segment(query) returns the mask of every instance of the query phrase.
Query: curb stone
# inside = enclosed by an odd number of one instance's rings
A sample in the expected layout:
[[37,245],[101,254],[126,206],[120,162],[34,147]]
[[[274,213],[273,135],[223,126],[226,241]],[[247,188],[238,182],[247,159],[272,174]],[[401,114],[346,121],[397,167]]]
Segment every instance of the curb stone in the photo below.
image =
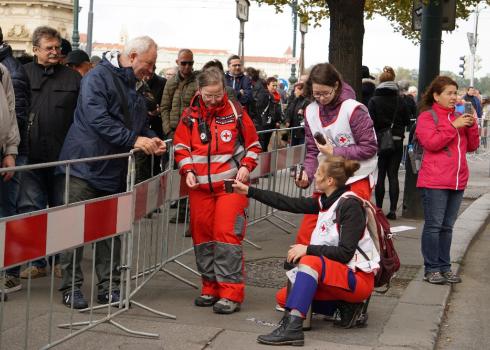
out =
[[[423,281],[423,266],[415,278],[411,281],[399,301],[378,339],[379,343],[376,349],[383,349],[397,347],[412,349],[422,349],[433,350],[435,346],[446,306],[452,289],[450,285],[432,285]],[[451,248],[451,255],[453,263],[453,272],[458,273],[465,254],[474,237],[486,226],[490,218],[490,193],[488,193],[473,202],[458,218],[454,226],[453,237]]]

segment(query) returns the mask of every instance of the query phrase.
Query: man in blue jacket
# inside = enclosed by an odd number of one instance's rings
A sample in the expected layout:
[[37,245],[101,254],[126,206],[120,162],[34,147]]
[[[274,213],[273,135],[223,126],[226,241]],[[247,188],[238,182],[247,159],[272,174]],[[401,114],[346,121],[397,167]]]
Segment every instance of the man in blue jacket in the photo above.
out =
[[[137,82],[152,75],[157,57],[157,45],[151,38],[144,36],[130,40],[122,52],[113,51],[105,53],[102,61],[84,77],[72,125],[65,140],[59,160],[75,159],[123,153],[138,147],[147,154],[162,155],[166,150],[165,143],[147,127],[147,112],[144,98],[136,89]],[[127,158],[75,164],[70,167],[69,202],[77,202],[122,192],[126,190]],[[120,238],[114,238],[112,266],[111,262],[111,239],[97,242],[96,247],[95,267],[98,278],[98,302],[102,304],[119,301],[119,292]],[[60,290],[63,294],[63,302],[66,306],[78,309],[87,307],[87,302],[80,289],[83,282],[83,275],[80,265],[83,254],[83,248],[79,248],[61,255],[61,266],[63,273],[62,283]],[[75,267],[73,260],[73,254],[76,254]],[[110,279],[112,269],[112,282]]]

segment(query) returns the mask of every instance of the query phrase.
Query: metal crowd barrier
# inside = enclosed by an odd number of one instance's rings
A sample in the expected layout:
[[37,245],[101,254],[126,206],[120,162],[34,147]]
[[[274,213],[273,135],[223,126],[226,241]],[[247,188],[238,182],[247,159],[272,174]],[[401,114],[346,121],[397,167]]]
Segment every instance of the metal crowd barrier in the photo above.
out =
[[[14,170],[20,172],[43,168],[62,167],[66,169],[64,192],[65,204],[61,206],[0,219],[0,283],[2,292],[8,269],[17,266],[26,265],[30,268],[35,260],[45,258],[54,263],[54,255],[82,247],[92,247],[91,255],[86,253],[82,262],[82,269],[86,271],[83,290],[90,306],[84,310],[76,310],[72,307],[68,308],[60,303],[61,295],[54,293],[59,283],[52,269],[49,277],[32,281],[30,276],[23,285],[23,291],[9,294],[9,300],[5,302],[5,293],[1,292],[0,307],[0,349],[29,349],[34,348],[49,349],[104,323],[109,324],[131,335],[153,338],[159,338],[158,334],[129,329],[114,319],[128,311],[131,306],[141,308],[162,317],[173,319],[177,317],[152,308],[137,301],[137,295],[157,273],[163,272],[197,289],[196,284],[170,268],[176,266],[199,276],[194,266],[192,239],[185,234],[189,223],[170,223],[172,200],[187,199],[187,191],[177,171],[171,168],[143,182],[135,184],[134,151],[125,154],[24,166],[0,170],[4,172]],[[128,159],[127,184],[126,192],[76,203],[68,203],[70,191],[70,168],[72,164],[124,158]],[[273,133],[271,150],[259,155],[258,165],[251,175],[253,185],[261,188],[280,192],[292,196],[309,195],[296,187],[290,175],[290,168],[304,160],[304,145],[289,147],[280,147],[280,134],[293,129],[276,129],[262,132]],[[96,256],[97,244],[106,240],[110,246],[110,286],[115,276],[113,270],[119,275],[120,302],[96,306]],[[266,221],[290,234],[283,224],[294,226],[276,211],[251,199],[249,207],[248,243],[259,249],[261,248],[249,239],[253,234],[252,225]],[[30,332],[45,329],[45,337],[34,337]],[[121,254],[121,264],[115,269],[115,255],[119,250]],[[170,156],[168,164],[173,165],[173,152],[169,152]],[[46,295],[50,301],[46,305]]]

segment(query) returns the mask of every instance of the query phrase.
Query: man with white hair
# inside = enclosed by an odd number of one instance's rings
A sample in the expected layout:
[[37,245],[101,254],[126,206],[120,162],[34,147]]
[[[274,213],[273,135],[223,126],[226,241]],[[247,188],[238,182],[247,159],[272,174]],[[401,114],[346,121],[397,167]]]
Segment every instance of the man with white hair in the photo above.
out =
[[[63,145],[60,160],[102,156],[127,152],[134,148],[139,148],[146,154],[162,155],[166,150],[165,143],[154,134],[147,126],[147,112],[144,98],[136,89],[137,82],[150,77],[153,72],[157,56],[157,45],[150,37],[144,36],[133,39],[127,43],[123,52],[114,51],[105,53],[101,62],[86,75],[82,81],[78,103],[75,111],[74,120]],[[73,164],[70,168],[70,184],[69,202],[76,202],[122,192],[126,190],[127,158],[99,161],[86,164]],[[116,237],[113,244],[113,254],[111,266],[111,239],[96,242],[95,268],[98,279],[98,302],[102,304],[119,301],[120,295],[119,291],[120,239]],[[63,304],[78,309],[87,307],[87,302],[80,290],[83,282],[83,275],[80,265],[83,254],[83,248],[79,248],[62,254],[61,261],[63,276],[60,290],[63,294]],[[74,253],[76,258],[74,263],[73,258]]]

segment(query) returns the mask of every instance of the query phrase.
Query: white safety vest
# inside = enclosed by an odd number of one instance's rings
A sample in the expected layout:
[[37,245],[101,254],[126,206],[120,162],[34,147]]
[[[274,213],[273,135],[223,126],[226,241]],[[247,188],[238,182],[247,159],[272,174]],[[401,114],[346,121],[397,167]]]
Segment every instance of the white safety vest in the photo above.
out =
[[[316,226],[311,236],[310,245],[316,245],[339,246],[339,241],[341,228],[341,224],[336,222],[336,217],[337,207],[340,200],[349,196],[358,196],[353,192],[349,191],[344,193],[344,194],[325,211],[320,211]],[[360,247],[370,260],[368,260],[356,249],[353,257],[347,264],[350,269],[355,270],[356,268],[368,273],[379,270],[380,257],[378,252],[367,228],[367,216],[363,235],[358,243],[358,247]],[[318,198],[321,208],[321,197]]]
[[[348,99],[343,102],[336,118],[332,123],[324,127],[320,119],[319,112],[319,106],[317,102],[310,103],[306,110],[306,117],[312,134],[313,136],[317,131],[324,135],[326,139],[330,139],[335,147],[346,147],[355,143],[355,141],[351,130],[349,121],[353,112],[361,103],[352,99]],[[366,160],[360,160],[360,169],[350,178],[348,180],[346,184],[350,184],[357,181],[365,178],[371,175],[376,176],[377,164],[377,154]],[[320,162],[324,155],[320,152],[318,155],[318,161]],[[374,127],[372,131],[375,135]]]

